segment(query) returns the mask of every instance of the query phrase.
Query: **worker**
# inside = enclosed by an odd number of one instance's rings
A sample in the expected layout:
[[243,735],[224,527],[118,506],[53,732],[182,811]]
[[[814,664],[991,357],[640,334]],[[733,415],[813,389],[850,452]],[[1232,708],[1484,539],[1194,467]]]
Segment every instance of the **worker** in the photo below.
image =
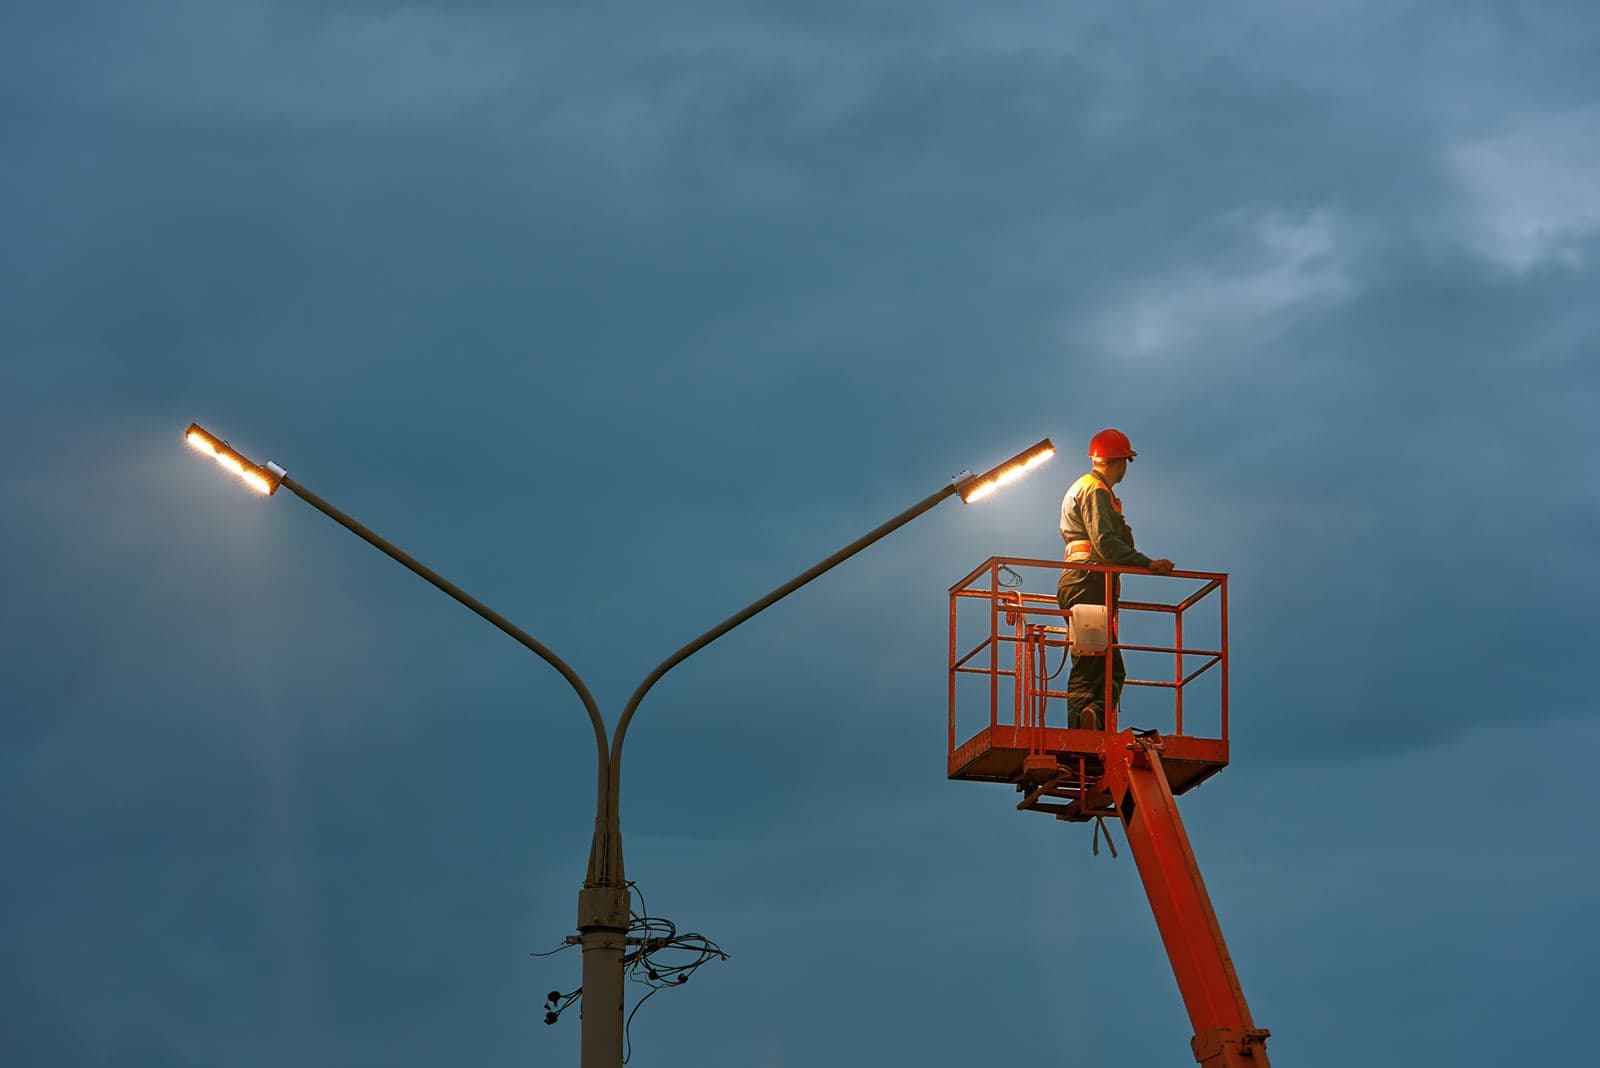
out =
[[[1105,429],[1094,435],[1087,451],[1093,468],[1071,485],[1063,500],[1059,523],[1067,562],[1143,568],[1157,574],[1168,574],[1175,566],[1169,559],[1153,559],[1136,549],[1132,530],[1122,515],[1122,504],[1113,489],[1125,476],[1129,463],[1136,455],[1127,436],[1117,429]],[[1107,604],[1107,580],[1110,579],[1111,639],[1113,646],[1109,653],[1073,655],[1068,684],[1068,726],[1099,730],[1105,726],[1105,691],[1107,660],[1111,660],[1113,708],[1118,704],[1126,673],[1120,649],[1115,648],[1116,636],[1115,620],[1120,590],[1120,575],[1067,568],[1058,583],[1058,602],[1064,613],[1077,604]]]

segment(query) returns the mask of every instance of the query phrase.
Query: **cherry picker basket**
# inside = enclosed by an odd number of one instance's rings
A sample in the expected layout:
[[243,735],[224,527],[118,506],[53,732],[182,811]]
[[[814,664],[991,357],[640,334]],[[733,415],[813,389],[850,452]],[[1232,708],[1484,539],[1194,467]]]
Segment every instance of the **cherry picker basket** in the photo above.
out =
[[[1100,815],[1083,792],[1103,771],[1105,748],[1124,726],[1153,729],[1162,736],[1164,765],[1174,793],[1183,793],[1228,764],[1228,679],[1227,574],[1180,570],[1161,577],[1140,569],[993,556],[950,588],[948,775],[949,779],[1012,783],[1024,792],[1024,806],[1074,821]],[[1063,569],[1120,575],[1125,588],[1117,610],[1104,606],[1111,621],[1105,655],[1121,650],[1130,665],[1126,687],[1171,692],[1171,710],[1144,702],[1135,717],[1106,698],[1103,729],[1068,726],[1065,667],[1075,645],[1068,617],[1059,607],[1054,589]],[[1133,677],[1161,665],[1160,677]]]

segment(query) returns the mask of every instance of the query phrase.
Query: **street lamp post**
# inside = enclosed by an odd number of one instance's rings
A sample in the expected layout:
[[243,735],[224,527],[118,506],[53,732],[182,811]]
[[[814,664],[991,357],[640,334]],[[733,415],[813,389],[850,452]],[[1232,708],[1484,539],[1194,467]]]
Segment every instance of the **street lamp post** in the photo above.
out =
[[578,898],[578,927],[582,949],[581,1068],[619,1068],[623,1059],[625,953],[630,915],[620,824],[620,778],[622,749],[626,732],[643,698],[668,671],[734,628],[954,495],[971,504],[1028,472],[1055,454],[1048,438],[979,476],[964,472],[944,486],[687,643],[659,664],[633,692],[619,719],[608,749],[605,726],[591,693],[576,672],[545,645],[472,596],[289,477],[285,469],[273,463],[255,464],[225,441],[192,423],[184,435],[191,446],[212,458],[259,493],[270,496],[283,487],[475,613],[555,667],[577,693],[591,721],[597,744],[596,816],[586,876]]

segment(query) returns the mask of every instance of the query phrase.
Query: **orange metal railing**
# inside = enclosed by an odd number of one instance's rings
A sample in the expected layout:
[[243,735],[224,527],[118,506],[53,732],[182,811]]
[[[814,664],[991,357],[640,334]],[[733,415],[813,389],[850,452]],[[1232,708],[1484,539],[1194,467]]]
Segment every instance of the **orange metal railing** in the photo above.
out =
[[[988,677],[988,727],[1001,725],[1002,691],[1010,689],[1010,725],[1024,729],[1036,751],[1043,752],[1046,722],[1053,708],[1060,708],[1061,725],[1065,727],[1065,681],[1052,686],[1053,677],[1063,670],[1071,647],[1067,622],[1054,594],[1026,592],[1027,580],[1047,571],[1051,590],[1062,570],[1092,571],[1168,582],[1179,580],[1177,600],[1121,599],[1117,616],[1172,617],[1171,645],[1121,642],[1122,627],[1113,625],[1109,650],[1170,656],[1172,665],[1170,678],[1127,678],[1124,685],[1169,689],[1173,692],[1172,734],[1185,735],[1185,693],[1194,682],[1217,668],[1220,740],[1226,742],[1229,728],[1228,686],[1227,574],[1218,572],[1176,571],[1161,577],[1141,569],[1022,558],[992,557],[951,587],[949,613],[948,745],[953,754],[957,745],[958,680],[963,674]],[[1185,645],[1185,618],[1203,605],[1217,610],[1214,640],[1205,647]],[[960,624],[980,609],[988,614],[986,633],[971,647],[958,646]],[[1107,671],[1102,734],[1117,733],[1119,711],[1112,700],[1112,673]],[[1063,665],[1051,673],[1049,662],[1059,657]],[[1111,583],[1107,583],[1107,610],[1111,614]]]

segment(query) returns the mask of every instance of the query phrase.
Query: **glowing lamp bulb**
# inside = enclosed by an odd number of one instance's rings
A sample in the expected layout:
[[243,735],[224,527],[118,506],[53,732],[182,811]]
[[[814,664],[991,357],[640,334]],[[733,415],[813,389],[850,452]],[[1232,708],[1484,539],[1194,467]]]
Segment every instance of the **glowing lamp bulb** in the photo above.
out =
[[206,431],[197,424],[192,424],[185,430],[185,441],[197,451],[209,455],[223,468],[241,479],[252,489],[264,495],[272,495],[287,474],[277,464],[257,465],[227,443]]
[[959,490],[964,502],[971,503],[988,496],[1000,487],[1017,480],[1055,455],[1055,451],[1049,439],[1044,440],[982,475],[964,482]]
[[276,486],[258,471],[253,469],[248,469],[241,472],[242,479],[250,488],[264,495],[271,495]]

